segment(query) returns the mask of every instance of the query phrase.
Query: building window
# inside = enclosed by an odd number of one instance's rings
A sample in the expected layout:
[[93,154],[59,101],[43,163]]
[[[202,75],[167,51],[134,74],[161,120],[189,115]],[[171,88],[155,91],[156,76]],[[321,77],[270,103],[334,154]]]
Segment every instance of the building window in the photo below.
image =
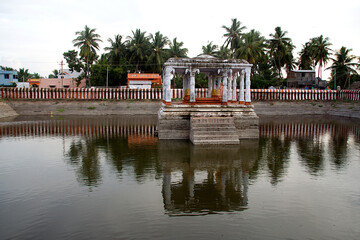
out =
[[18,79],[18,76],[17,75],[13,75],[13,79]]
[[69,88],[69,85],[64,85],[64,88]]
[[5,79],[9,79],[9,74],[5,74],[4,77]]
[[55,88],[55,85],[49,85],[50,88]]

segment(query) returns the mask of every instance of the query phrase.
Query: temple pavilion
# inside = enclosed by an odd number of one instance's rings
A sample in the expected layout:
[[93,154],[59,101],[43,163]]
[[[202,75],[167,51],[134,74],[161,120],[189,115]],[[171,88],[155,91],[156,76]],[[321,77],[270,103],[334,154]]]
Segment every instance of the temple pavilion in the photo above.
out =
[[[158,133],[159,139],[189,139],[195,144],[238,144],[240,139],[258,138],[258,118],[251,104],[250,85],[250,76],[252,64],[244,60],[236,59],[219,59],[209,55],[200,55],[194,58],[171,58],[164,63],[163,76],[163,103],[158,113]],[[183,98],[181,103],[172,103],[171,98],[171,80],[175,73],[182,76],[183,80]],[[195,82],[195,74],[203,73],[207,76],[208,80],[207,96],[202,98],[196,97]]]

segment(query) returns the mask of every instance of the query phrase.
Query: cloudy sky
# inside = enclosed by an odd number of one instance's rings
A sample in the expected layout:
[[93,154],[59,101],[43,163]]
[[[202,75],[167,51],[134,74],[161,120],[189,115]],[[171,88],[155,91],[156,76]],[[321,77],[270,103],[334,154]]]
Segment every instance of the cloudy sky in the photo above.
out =
[[[72,41],[75,37],[75,32],[83,30],[85,25],[96,29],[102,40],[100,53],[104,52],[103,48],[109,45],[106,39],[113,38],[115,34],[120,34],[124,37],[131,35],[133,30],[138,28],[151,34],[159,31],[170,39],[175,37],[184,42],[184,47],[189,48],[189,56],[193,57],[201,53],[201,47],[211,41],[220,46],[224,42],[222,25],[230,26],[232,18],[237,18],[247,27],[246,31],[253,29],[260,31],[263,36],[268,37],[274,30],[275,26],[281,26],[296,45],[295,54],[299,52],[303,44],[311,38],[322,35],[329,38],[334,50],[340,49],[342,45],[353,49],[353,55],[360,56],[360,0],[327,1],[305,0],[300,1],[266,0],[249,1],[237,0],[206,1],[184,0],[180,1],[162,0],[133,0],[129,1],[121,0],[114,1],[106,0],[98,1],[88,0],[84,1],[76,0],[0,0],[0,65],[16,68],[27,68],[31,72],[36,72],[45,77],[49,75],[53,69],[60,69],[59,62],[63,60],[62,53],[74,49]],[[330,74],[325,72],[324,77]]]

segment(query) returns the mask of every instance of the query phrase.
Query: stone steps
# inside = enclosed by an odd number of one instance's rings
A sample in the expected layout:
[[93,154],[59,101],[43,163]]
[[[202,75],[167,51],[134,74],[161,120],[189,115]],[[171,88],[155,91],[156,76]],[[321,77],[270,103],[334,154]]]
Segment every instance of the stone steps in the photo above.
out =
[[212,116],[204,117],[196,117],[192,116],[190,120],[190,139],[193,144],[239,144],[239,137],[232,117],[210,117]]

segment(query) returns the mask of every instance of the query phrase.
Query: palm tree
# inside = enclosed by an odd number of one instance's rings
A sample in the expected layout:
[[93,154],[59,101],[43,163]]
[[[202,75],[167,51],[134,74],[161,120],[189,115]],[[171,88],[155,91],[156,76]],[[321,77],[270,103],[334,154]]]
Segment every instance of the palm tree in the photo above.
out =
[[124,42],[122,42],[122,36],[120,35],[115,35],[114,40],[113,40],[110,38],[108,38],[108,42],[110,43],[110,47],[105,47],[104,50],[106,51],[110,51],[106,54],[107,60],[108,60],[110,64],[117,65],[120,63],[120,59],[123,57],[125,57],[125,53],[126,49]]
[[146,62],[149,55],[150,50],[150,46],[149,37],[146,36],[146,31],[142,32],[140,29],[136,29],[136,32],[132,31],[133,36],[128,36],[128,46],[130,53],[130,62],[135,64],[135,71],[139,72],[139,66],[141,65],[145,65]]
[[207,42],[209,43],[205,46],[202,46],[202,53],[205,54],[212,55],[212,56],[216,55],[216,54],[218,47],[217,45],[214,45],[212,41],[211,42]]
[[219,50],[219,51],[216,52],[215,56],[221,59],[227,59],[231,58],[232,54],[231,55],[231,50],[228,48],[224,46],[221,46]]
[[286,63],[286,59],[287,59],[291,58],[287,55],[291,53],[294,48],[291,38],[285,37],[287,33],[287,31],[282,31],[281,27],[276,27],[275,30],[275,34],[269,34],[272,38],[267,41],[269,41],[270,55],[271,58],[275,66],[278,70],[279,79],[280,78],[282,78],[281,69]]
[[89,76],[90,72],[90,66],[97,57],[96,50],[99,50],[99,46],[98,42],[102,42],[101,38],[100,40],[100,35],[95,33],[96,29],[90,29],[86,24],[85,27],[83,31],[79,31],[75,33],[79,36],[73,40],[74,46],[80,48],[80,57],[84,59],[86,64],[84,71],[85,75],[85,78],[89,86],[90,86]]
[[187,48],[183,48],[184,43],[183,42],[179,42],[178,43],[177,38],[174,38],[172,42],[169,43],[169,57],[186,58],[187,56],[188,50]]
[[346,84],[350,85],[350,83],[351,75],[355,75],[358,74],[356,70],[356,68],[360,65],[359,63],[355,63],[354,60],[357,60],[355,56],[349,53],[353,50],[351,49],[347,49],[347,48],[343,46],[340,50],[335,53],[335,57],[334,59],[332,58],[333,63],[332,64],[328,69],[332,69],[332,73],[333,79],[332,78],[333,81],[335,76],[336,77],[337,85],[341,86],[341,88],[346,88]]
[[169,41],[167,37],[162,35],[159,31],[155,33],[155,35],[150,34],[151,44],[151,53],[148,59],[148,63],[154,72],[160,73],[162,68],[163,63],[167,60],[168,54],[168,50],[165,49],[165,48]]
[[332,45],[329,41],[329,38],[324,38],[323,35],[319,35],[321,36],[312,39],[313,53],[314,55],[315,65],[319,65],[318,72],[318,77],[321,78],[322,78],[322,68],[327,62],[330,58],[331,52],[332,50],[328,47]]
[[308,70],[313,69],[314,65],[315,65],[314,61],[314,57],[313,50],[312,42],[310,41],[311,42],[306,42],[302,49],[299,53],[300,58],[299,59],[298,65],[299,69],[304,70]]
[[58,78],[59,70],[55,69],[54,69],[50,75],[49,74],[48,78]]
[[243,59],[247,61],[251,64],[256,64],[265,53],[265,41],[264,37],[261,36],[259,32],[252,29],[250,32],[243,34],[242,38],[243,40],[239,46],[238,47],[235,53],[235,57]]
[[30,79],[32,75],[30,74],[28,69],[25,70],[24,68],[20,68],[18,72],[18,77],[19,81],[25,82]]
[[242,23],[235,18],[231,20],[232,22],[231,26],[229,27],[224,26],[226,25],[221,26],[226,30],[226,33],[222,36],[226,37],[226,39],[224,43],[224,46],[228,47],[230,44],[230,48],[234,53],[241,40],[242,33],[241,32],[246,28],[245,26],[241,26]]

